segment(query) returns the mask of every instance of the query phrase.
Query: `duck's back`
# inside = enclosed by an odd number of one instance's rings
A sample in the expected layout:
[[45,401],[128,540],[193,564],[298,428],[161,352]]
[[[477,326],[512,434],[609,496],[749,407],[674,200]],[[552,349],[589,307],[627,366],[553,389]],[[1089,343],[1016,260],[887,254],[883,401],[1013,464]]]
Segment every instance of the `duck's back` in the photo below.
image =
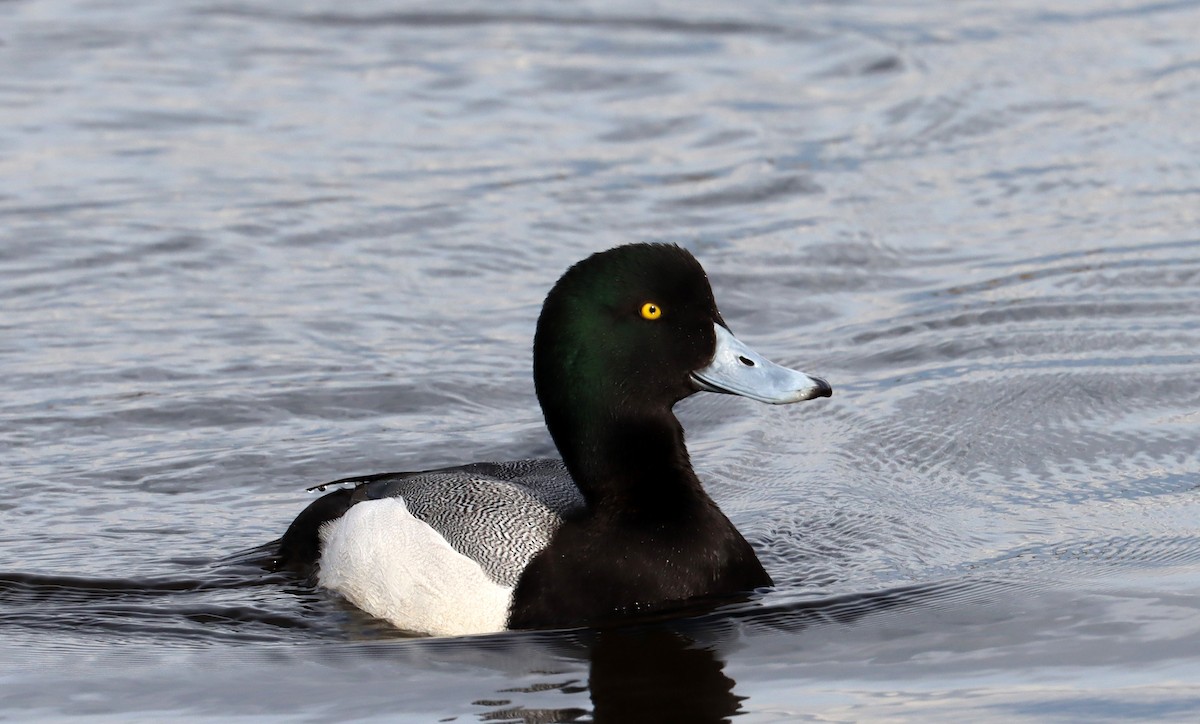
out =
[[479,565],[493,582],[511,588],[530,559],[545,546],[565,518],[583,510],[584,500],[561,461],[553,458],[490,463],[480,463],[428,471],[387,473],[339,480],[319,487],[354,485],[327,494],[310,505],[295,520],[281,540],[278,567],[313,574],[320,568],[323,549],[320,536],[327,535],[329,526],[343,517],[351,508],[373,501],[401,499],[409,515],[433,529],[456,551]]
[[400,497],[412,515],[437,531],[457,552],[478,563],[491,580],[512,588],[531,558],[545,547],[565,517],[583,509],[585,501],[560,460],[540,459],[494,463],[477,463],[459,467],[416,473],[406,473],[371,481],[354,490],[356,502]]
[[584,500],[561,461],[545,459],[471,465],[420,472],[389,473],[339,480],[322,487],[339,484],[354,485],[322,496],[299,515],[281,539],[277,567],[313,575],[322,586],[338,592],[361,609],[404,629],[437,634],[458,634],[502,630],[507,624],[513,588],[530,560],[548,544],[565,519],[584,510]]

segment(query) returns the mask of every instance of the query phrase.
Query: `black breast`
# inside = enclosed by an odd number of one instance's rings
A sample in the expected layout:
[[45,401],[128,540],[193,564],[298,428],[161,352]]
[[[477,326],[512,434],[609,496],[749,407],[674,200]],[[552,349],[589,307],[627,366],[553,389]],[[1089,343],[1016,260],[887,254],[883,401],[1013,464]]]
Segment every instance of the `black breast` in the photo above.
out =
[[707,496],[687,503],[667,519],[661,516],[643,521],[627,516],[614,518],[592,514],[563,525],[547,547],[533,559],[521,577],[515,591],[508,628],[518,629],[568,626],[593,623],[618,616],[670,608],[697,597],[724,597],[773,584],[751,547]]

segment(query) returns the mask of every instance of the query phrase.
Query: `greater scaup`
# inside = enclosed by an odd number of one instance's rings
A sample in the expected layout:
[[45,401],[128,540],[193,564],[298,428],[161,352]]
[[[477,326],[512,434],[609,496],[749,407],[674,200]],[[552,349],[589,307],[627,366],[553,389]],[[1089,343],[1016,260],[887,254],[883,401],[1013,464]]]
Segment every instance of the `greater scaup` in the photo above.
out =
[[299,515],[282,538],[275,567],[305,573],[365,611],[410,631],[448,635],[583,624],[634,611],[659,609],[697,597],[730,595],[773,584],[751,547],[705,492],[693,471],[673,404],[699,390],[730,393],[776,405],[831,395],[827,382],[768,362],[734,337],[718,311],[704,270],[690,253],[674,245],[632,244],[597,253],[569,268],[546,297],[534,338],[534,382],[545,421],[562,459],[483,463],[423,472],[389,473],[335,481],[355,485],[320,497]]

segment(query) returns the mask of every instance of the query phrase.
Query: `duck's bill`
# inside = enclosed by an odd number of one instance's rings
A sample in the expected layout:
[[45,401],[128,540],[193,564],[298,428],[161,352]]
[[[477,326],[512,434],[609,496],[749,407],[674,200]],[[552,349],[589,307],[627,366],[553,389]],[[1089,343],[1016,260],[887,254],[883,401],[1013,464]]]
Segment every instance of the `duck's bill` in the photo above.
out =
[[771,404],[785,404],[817,398],[831,396],[833,390],[825,380],[775,364],[748,347],[723,326],[715,324],[716,350],[712,361],[706,366],[692,373],[692,380],[700,390],[737,395]]

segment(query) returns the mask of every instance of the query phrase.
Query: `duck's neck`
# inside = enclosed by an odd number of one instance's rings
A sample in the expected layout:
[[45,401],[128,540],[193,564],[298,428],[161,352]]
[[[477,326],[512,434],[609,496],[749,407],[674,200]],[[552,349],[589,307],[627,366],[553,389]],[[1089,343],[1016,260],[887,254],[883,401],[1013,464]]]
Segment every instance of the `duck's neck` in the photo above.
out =
[[627,516],[649,515],[659,517],[686,509],[687,500],[708,500],[691,466],[682,427],[671,411],[667,409],[659,412],[603,411],[597,414],[578,415],[562,420],[548,421],[552,434],[569,471],[587,501],[589,510],[596,514],[609,513]]

